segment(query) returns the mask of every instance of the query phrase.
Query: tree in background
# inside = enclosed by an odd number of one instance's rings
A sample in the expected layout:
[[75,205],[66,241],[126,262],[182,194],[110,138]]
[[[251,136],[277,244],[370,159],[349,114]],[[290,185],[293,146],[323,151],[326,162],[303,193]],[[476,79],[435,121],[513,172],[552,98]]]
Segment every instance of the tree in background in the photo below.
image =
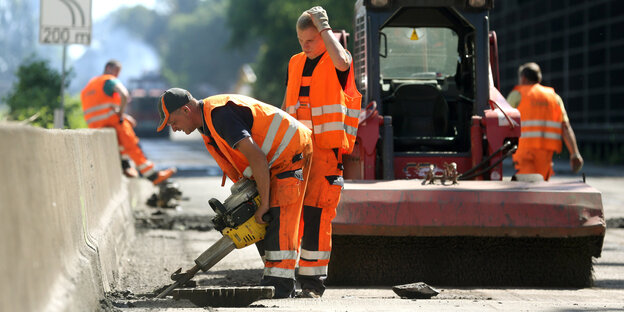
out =
[[[17,81],[13,85],[13,87],[2,100],[9,106],[8,118],[14,120],[26,120],[34,116],[38,116],[32,120],[31,124],[38,126],[49,128],[53,128],[54,110],[60,107],[61,74],[50,66],[48,61],[37,59],[34,55],[23,61],[19,66],[16,72]],[[65,114],[69,122],[69,126],[73,128],[86,126],[85,125],[80,102],[77,98],[67,98],[65,109]],[[66,88],[69,84],[69,79],[65,78]]]
[[184,88],[199,96],[206,96],[216,93],[230,92],[238,79],[239,70],[243,64],[253,61],[256,54],[257,46],[252,45],[233,51],[226,46],[230,36],[230,30],[226,25],[226,11],[229,1],[221,0],[190,1],[186,0],[169,0],[167,5],[170,9],[166,14],[140,6],[122,9],[115,14],[117,24],[122,26],[154,47],[160,56],[161,62],[161,73],[172,86]]
[[258,78],[253,88],[254,96],[266,102],[279,106],[281,105],[285,91],[287,64],[292,55],[301,51],[296,34],[295,26],[298,18],[302,12],[319,4],[327,10],[330,24],[333,29],[343,29],[352,34],[353,25],[354,1],[325,1],[303,0],[298,1],[280,0],[231,0],[227,12],[227,24],[232,31],[229,43],[231,47],[243,48],[260,43],[259,55],[253,67]]

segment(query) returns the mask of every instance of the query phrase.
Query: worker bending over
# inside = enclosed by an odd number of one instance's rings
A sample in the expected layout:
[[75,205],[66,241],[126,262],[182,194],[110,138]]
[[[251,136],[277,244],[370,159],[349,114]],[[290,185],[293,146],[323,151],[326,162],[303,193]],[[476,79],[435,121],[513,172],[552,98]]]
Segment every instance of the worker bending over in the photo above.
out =
[[155,185],[164,182],[176,172],[175,167],[159,171],[154,170],[154,164],[146,158],[138,144],[139,140],[133,129],[134,119],[124,113],[126,106],[129,101],[129,95],[127,90],[117,78],[121,70],[121,63],[115,60],[111,60],[105,64],[104,74],[91,79],[81,93],[81,98],[84,116],[89,128],[112,128],[116,131],[124,174],[129,177],[135,177],[139,174],[130,165],[129,159],[133,161],[142,176],[147,178]]
[[260,285],[275,287],[275,298],[288,298],[294,296],[295,286],[295,270],[299,245],[298,234],[301,211],[312,158],[312,148],[311,133],[304,125],[276,107],[242,95],[216,95],[200,100],[195,99],[188,91],[178,88],[171,88],[164,93],[157,104],[161,119],[158,132],[168,125],[175,131],[183,131],[188,135],[196,129],[201,133],[206,147],[226,175],[235,182],[245,177],[255,180],[261,200],[260,205],[254,216],[258,223],[265,224],[261,217],[266,213],[270,213],[271,219],[268,225],[264,242],[264,273]]
[[301,283],[302,292],[300,297],[315,298],[321,297],[325,289],[324,283],[327,273],[331,250],[331,222],[334,218],[344,182],[342,156],[352,151],[357,133],[361,96],[355,85],[351,55],[336,39],[329,25],[326,11],[318,6],[305,11],[299,18],[296,24],[296,31],[302,52],[291,57],[288,68],[287,87],[282,108],[312,130],[314,150],[311,172],[307,190],[305,195],[300,235],[302,242],[297,281]]
[[573,172],[577,172],[583,167],[583,160],[578,149],[575,136],[569,121],[562,99],[552,88],[541,85],[542,75],[541,70],[538,64],[532,62],[519,66],[519,83],[508,96],[507,100],[510,105],[517,108],[521,114],[522,129],[517,150],[513,156],[513,160],[518,174],[530,174],[539,173],[547,182],[554,173],[552,162],[552,157],[554,152],[560,153],[562,149],[562,137],[570,154],[570,165]]

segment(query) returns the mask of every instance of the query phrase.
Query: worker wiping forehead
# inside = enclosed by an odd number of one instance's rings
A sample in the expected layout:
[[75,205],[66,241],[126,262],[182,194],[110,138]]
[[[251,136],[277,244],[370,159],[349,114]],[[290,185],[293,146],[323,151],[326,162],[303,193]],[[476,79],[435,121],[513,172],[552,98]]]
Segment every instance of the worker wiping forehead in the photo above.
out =
[[342,155],[350,153],[353,148],[357,131],[361,97],[355,86],[351,55],[337,40],[329,24],[327,13],[322,7],[314,7],[302,13],[296,23],[295,29],[302,52],[291,57],[288,68],[286,93],[281,107],[313,131],[314,151],[310,179],[304,201],[303,216],[303,230],[299,232],[302,240],[301,255],[297,280],[301,284],[303,297],[319,297],[323,295],[331,251],[331,222],[335,215],[343,184],[343,172]]

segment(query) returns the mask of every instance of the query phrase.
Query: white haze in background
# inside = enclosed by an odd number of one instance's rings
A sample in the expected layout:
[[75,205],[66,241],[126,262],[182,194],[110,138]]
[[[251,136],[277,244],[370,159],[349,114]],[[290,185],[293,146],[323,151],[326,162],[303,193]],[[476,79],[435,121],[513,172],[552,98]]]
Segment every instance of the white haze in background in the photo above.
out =
[[[122,7],[140,5],[163,12],[167,10],[166,3],[159,3],[155,0],[92,0],[92,23],[91,46],[71,45],[67,47],[66,69],[73,68],[73,74],[70,87],[66,92],[73,95],[79,93],[91,77],[101,74],[106,61],[112,58],[118,59],[124,65],[120,78],[123,83],[127,83],[129,79],[141,76],[145,72],[159,70],[159,61],[156,52],[144,42],[130,35],[123,29],[113,28],[111,13]],[[20,45],[22,54],[18,55],[7,55],[3,58],[0,54],[0,99],[5,95],[16,79],[14,73],[21,62],[34,53],[40,59],[48,60],[52,68],[61,71],[62,57],[62,45],[39,44],[39,30],[40,0],[21,0],[29,9],[29,16],[21,16],[14,25],[19,29],[19,40],[5,32],[6,29],[0,29],[0,47]],[[0,0],[0,13],[10,20],[14,14],[7,10],[15,6],[15,0]],[[3,104],[0,100],[0,111]],[[8,30],[17,33],[15,30]]]
[[[137,5],[141,5],[149,9],[163,10],[167,9],[162,6],[162,2],[160,5],[156,5],[156,0],[92,0],[92,18],[94,25],[109,17],[110,14],[123,7],[132,7]],[[72,45],[68,47],[68,56],[73,60],[80,58],[87,50],[88,46],[78,45]]]
[[148,72],[159,71],[159,61],[158,56],[151,46],[139,39],[129,34],[125,29],[115,28],[110,18],[94,23],[92,31],[92,37],[91,44],[76,60],[69,62],[74,74],[72,78],[70,87],[68,91],[72,94],[78,93],[86,84],[90,78],[102,74],[105,63],[111,59],[115,59],[121,62],[123,67],[119,78],[121,82],[127,85],[130,79],[139,77]]

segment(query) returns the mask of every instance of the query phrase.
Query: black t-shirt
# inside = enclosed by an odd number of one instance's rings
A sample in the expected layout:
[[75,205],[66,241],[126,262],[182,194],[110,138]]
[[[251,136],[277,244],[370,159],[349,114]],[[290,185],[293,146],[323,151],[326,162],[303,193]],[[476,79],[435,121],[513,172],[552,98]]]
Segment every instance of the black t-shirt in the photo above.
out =
[[[312,76],[312,74],[316,66],[324,54],[324,53],[313,59],[307,58],[306,59],[302,73],[302,77],[308,77]],[[336,73],[343,90],[345,88],[347,81],[350,68],[345,71],[341,71],[336,68]],[[309,96],[309,86],[307,87],[301,87],[299,96]],[[286,76],[286,86],[288,83],[288,70]]]
[[[211,115],[212,123],[218,135],[226,141],[230,147],[235,148],[236,144],[247,137],[251,137],[251,129],[253,125],[253,115],[250,108],[238,105],[228,101],[224,106],[213,108]],[[211,141],[214,141],[205,120],[203,120],[203,129],[198,129],[199,132],[211,138]],[[200,107],[203,113],[203,102],[200,100]]]

